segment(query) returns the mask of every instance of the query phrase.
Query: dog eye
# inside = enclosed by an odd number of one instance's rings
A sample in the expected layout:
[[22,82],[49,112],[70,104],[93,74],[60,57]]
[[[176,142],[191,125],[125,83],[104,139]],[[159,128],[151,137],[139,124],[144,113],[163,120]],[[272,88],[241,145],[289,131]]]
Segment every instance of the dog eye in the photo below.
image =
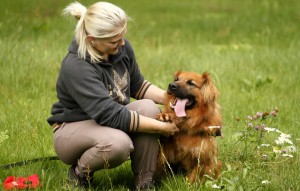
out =
[[188,80],[187,83],[187,84],[192,86],[196,86],[196,85],[192,80]]
[[174,81],[178,81],[180,79],[177,77],[175,77]]

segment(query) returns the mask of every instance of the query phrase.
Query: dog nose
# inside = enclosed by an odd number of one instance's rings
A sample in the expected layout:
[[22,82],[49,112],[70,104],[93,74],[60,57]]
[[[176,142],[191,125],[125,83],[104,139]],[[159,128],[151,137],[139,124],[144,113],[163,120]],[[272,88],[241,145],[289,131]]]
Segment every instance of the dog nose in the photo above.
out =
[[178,89],[179,85],[176,83],[170,83],[168,88],[170,89],[168,90],[174,90]]

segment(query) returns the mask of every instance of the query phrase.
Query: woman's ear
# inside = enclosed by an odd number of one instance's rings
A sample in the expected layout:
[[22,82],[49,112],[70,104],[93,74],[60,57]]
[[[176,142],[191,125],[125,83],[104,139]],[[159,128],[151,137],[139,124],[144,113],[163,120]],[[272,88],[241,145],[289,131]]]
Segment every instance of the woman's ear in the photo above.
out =
[[95,39],[95,37],[91,36],[87,36],[87,39],[89,43],[92,43]]

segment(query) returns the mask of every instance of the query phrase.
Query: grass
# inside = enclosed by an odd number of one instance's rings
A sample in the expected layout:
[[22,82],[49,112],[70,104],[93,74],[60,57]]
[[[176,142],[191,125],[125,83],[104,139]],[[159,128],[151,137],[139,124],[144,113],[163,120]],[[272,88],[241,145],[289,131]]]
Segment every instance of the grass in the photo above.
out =
[[[155,2],[147,0],[143,1],[127,1],[116,0],[111,1],[121,7],[135,20],[129,24],[127,37],[133,45],[140,68],[146,78],[164,89],[171,80],[173,73],[178,70],[195,71],[201,73],[205,71],[211,73],[221,94],[220,101],[224,120],[223,139],[218,139],[219,147],[219,157],[224,163],[223,173],[220,180],[202,185],[188,186],[183,175],[177,175],[164,180],[158,190],[214,190],[210,184],[221,185],[223,190],[299,190],[299,155],[297,150],[293,158],[280,159],[276,157],[267,163],[258,159],[257,149],[246,149],[245,145],[254,143],[247,139],[237,140],[246,136],[255,138],[255,133],[247,134],[244,122],[248,115],[271,110],[275,107],[279,107],[279,113],[271,125],[292,136],[294,144],[299,151],[300,101],[299,55],[300,43],[300,2],[291,0],[252,0],[178,1],[164,0]],[[55,155],[52,144],[52,132],[46,121],[50,114],[51,105],[56,101],[55,85],[61,61],[65,55],[74,31],[75,23],[70,19],[61,17],[61,11],[70,1],[40,1],[36,0],[28,1],[12,0],[1,2],[0,23],[0,159],[0,165],[28,159]],[[28,176],[35,173],[39,175],[43,186],[40,190],[71,190],[66,181],[66,171],[69,167],[58,161],[38,163],[1,171],[0,176],[0,187],[7,176]],[[130,169],[130,160],[123,165],[113,170],[104,170],[96,173],[94,190],[126,190],[131,187],[132,175]],[[269,180],[271,184],[261,184],[262,180]],[[95,1],[87,0],[83,4],[89,5]],[[242,121],[235,121],[238,117]]]

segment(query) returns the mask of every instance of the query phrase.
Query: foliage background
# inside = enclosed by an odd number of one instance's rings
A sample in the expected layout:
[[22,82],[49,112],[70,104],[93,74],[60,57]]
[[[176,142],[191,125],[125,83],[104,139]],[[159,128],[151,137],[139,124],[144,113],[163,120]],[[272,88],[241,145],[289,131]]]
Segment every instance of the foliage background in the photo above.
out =
[[[287,161],[266,166],[253,164],[253,158],[241,159],[243,147],[235,144],[237,134],[246,127],[235,121],[237,117],[242,119],[258,111],[269,111],[277,106],[280,111],[275,124],[281,130],[292,135],[295,145],[299,147],[300,101],[299,71],[300,49],[300,0],[214,0],[210,1],[194,0],[183,1],[177,0],[164,0],[152,1],[148,0],[132,1],[112,0],[111,2],[123,8],[134,20],[129,25],[127,37],[133,45],[140,68],[146,78],[153,83],[163,88],[170,82],[175,71],[182,70],[211,73],[221,94],[220,101],[224,120],[223,137],[219,142],[220,159],[224,161],[224,173],[220,182],[225,190],[299,190],[299,153],[292,159]],[[52,132],[46,121],[50,114],[51,105],[56,101],[55,84],[61,62],[73,36],[76,23],[72,19],[61,17],[61,10],[72,1],[50,0],[46,1],[36,0],[2,0],[0,4],[0,151],[0,165],[28,159],[55,155],[52,144]],[[8,175],[25,176],[36,173],[40,176],[43,186],[40,190],[70,190],[66,180],[67,166],[58,161],[51,161],[0,171],[1,183]],[[114,170],[104,170],[96,174],[93,190],[127,190],[131,185],[132,176],[128,162]],[[188,186],[181,175],[173,179],[167,180],[158,188],[162,190],[211,190],[206,186]],[[261,180],[270,180],[271,184],[261,186]],[[89,5],[96,1],[84,0],[82,4]]]

